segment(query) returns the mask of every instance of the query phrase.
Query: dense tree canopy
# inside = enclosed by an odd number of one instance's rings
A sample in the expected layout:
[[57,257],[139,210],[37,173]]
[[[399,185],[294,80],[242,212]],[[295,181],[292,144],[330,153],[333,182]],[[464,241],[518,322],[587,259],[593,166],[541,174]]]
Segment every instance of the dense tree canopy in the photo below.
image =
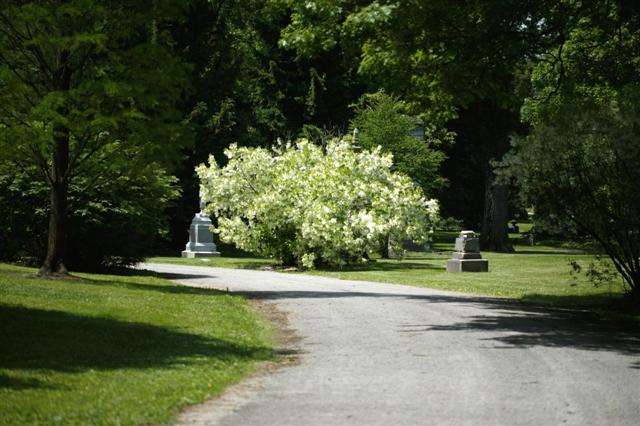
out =
[[563,220],[568,219],[579,229],[593,237],[611,258],[636,300],[640,300],[640,193],[637,189],[640,177],[640,68],[638,61],[640,53],[640,23],[637,18],[624,19],[619,10],[613,9],[579,22],[561,46],[537,65],[533,72],[534,96],[528,98],[523,109],[523,118],[532,126],[529,136],[516,139],[514,151],[505,158],[503,172],[516,182],[523,201]]
[[[86,186],[95,188],[115,174],[134,175],[128,163],[132,157],[145,162],[147,169],[174,161],[177,150],[184,138],[175,104],[187,84],[185,68],[170,51],[170,39],[164,26],[165,20],[180,10],[171,1],[124,1],[106,5],[84,0],[76,0],[57,3],[3,1],[0,10],[0,146],[3,162],[10,162],[31,179],[34,166],[49,188],[49,220],[47,252],[41,272],[66,272],[69,189],[74,180],[83,180]],[[159,166],[150,175],[163,174],[163,169]]]
[[[517,143],[504,162],[523,203],[531,203],[550,216],[572,220],[606,247],[595,211],[621,225],[614,245],[606,248],[630,283],[635,281],[634,221],[636,201],[628,184],[635,182],[638,36],[638,7],[633,0],[552,0],[451,2],[443,0],[248,0],[211,1],[127,0],[104,3],[81,0],[34,2],[0,0],[0,214],[8,219],[0,223],[0,258],[32,258],[43,263],[42,272],[65,271],[65,263],[75,268],[132,262],[159,247],[157,236],[168,236],[163,249],[176,250],[185,243],[187,226],[197,206],[199,182],[193,169],[212,153],[223,168],[227,160],[222,153],[231,145],[269,148],[277,139],[294,140],[300,135],[345,135],[359,127],[361,145],[395,154],[395,168],[441,200],[443,215],[463,218],[467,227],[481,228],[483,249],[510,250],[506,233],[508,185],[495,179],[494,165]],[[591,191],[595,202],[581,207],[591,222],[578,219],[579,199],[550,199],[551,188],[565,188],[568,195]],[[424,139],[409,135],[417,117],[424,123]],[[603,177],[594,172],[595,165],[612,169]]]
[[[525,72],[528,59],[538,53],[555,40],[559,32],[556,23],[567,18],[558,2],[502,2],[494,1],[462,2],[453,7],[449,1],[344,1],[339,2],[321,1],[296,3],[291,24],[284,30],[282,43],[310,57],[337,44],[356,51],[360,58],[358,72],[372,83],[404,98],[427,123],[426,131],[432,137],[446,139],[448,122],[461,114],[465,125],[452,127],[458,134],[458,141],[473,143],[472,151],[476,166],[471,181],[484,182],[479,190],[485,193],[482,232],[483,246],[487,249],[508,250],[506,223],[507,196],[505,188],[495,182],[490,161],[501,158],[508,147],[508,135],[516,129],[518,108],[522,99],[520,75]],[[460,169],[467,172],[470,161],[467,157],[453,168],[452,175],[458,175]],[[466,114],[481,114],[485,121],[464,120]],[[464,191],[462,186],[450,188],[454,191]]]
[[220,2],[194,0],[189,3],[184,22],[176,25],[173,31],[181,57],[192,66],[191,79],[194,89],[184,101],[181,108],[195,134],[195,146],[184,151],[187,157],[178,173],[183,191],[181,199],[170,211],[172,216],[172,238],[174,246],[181,246],[186,235],[185,231],[197,205],[199,183],[193,170],[196,166],[206,160],[211,152],[220,161],[226,161],[222,151],[232,143],[248,146],[269,146],[278,138],[295,139],[305,126],[338,133],[346,128],[350,115],[350,106],[364,91],[354,77],[355,73],[346,54],[337,48],[314,58],[298,58],[295,52],[278,46],[281,30],[289,21],[290,10],[285,0],[235,0]]

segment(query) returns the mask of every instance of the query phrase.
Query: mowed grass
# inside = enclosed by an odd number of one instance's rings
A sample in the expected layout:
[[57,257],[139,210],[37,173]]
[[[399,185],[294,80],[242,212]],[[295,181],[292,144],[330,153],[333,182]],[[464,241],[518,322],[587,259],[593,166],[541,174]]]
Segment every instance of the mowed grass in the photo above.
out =
[[73,279],[37,279],[32,269],[0,264],[0,425],[44,424],[79,425],[104,424],[133,425],[166,423],[182,408],[220,393],[224,387],[251,372],[258,361],[272,359],[271,329],[247,305],[242,298],[211,290],[187,288],[142,272],[127,276],[77,274]]
[[257,269],[261,267],[271,267],[276,266],[280,263],[273,259],[260,257],[249,257],[245,256],[241,257],[230,256],[222,255],[224,256],[205,258],[187,258],[164,256],[147,258],[145,262],[154,263],[162,263],[197,266],[206,266],[232,268],[243,269]]
[[[467,293],[486,296],[511,298],[532,304],[556,307],[581,308],[608,308],[620,301],[624,292],[622,282],[616,282],[597,287],[583,277],[571,278],[569,260],[576,260],[585,267],[595,258],[591,255],[550,246],[516,246],[516,253],[505,253],[483,252],[482,256],[489,260],[489,273],[446,273],[446,261],[451,258],[452,241],[433,244],[439,251],[431,253],[410,252],[403,259],[397,260],[378,259],[372,263],[338,269],[324,269],[308,271],[304,273],[341,279],[370,281],[414,286]],[[278,265],[276,261],[264,258],[258,259],[231,257],[210,258],[205,261],[201,259],[162,258],[148,259],[152,262],[224,267],[253,268]]]
[[558,251],[548,247],[541,250],[537,246],[535,251],[524,248],[518,253],[503,253],[483,252],[482,257],[489,260],[489,273],[446,273],[446,261],[451,258],[451,252],[419,253],[409,253],[403,260],[392,260],[378,259],[375,263],[358,267],[352,267],[342,270],[318,270],[307,272],[311,274],[351,280],[362,280],[400,284],[489,296],[511,298],[530,303],[558,307],[594,307],[609,306],[622,298],[623,291],[622,282],[617,282],[597,287],[582,277],[575,278],[570,275],[569,260],[573,259],[586,266],[594,256]]

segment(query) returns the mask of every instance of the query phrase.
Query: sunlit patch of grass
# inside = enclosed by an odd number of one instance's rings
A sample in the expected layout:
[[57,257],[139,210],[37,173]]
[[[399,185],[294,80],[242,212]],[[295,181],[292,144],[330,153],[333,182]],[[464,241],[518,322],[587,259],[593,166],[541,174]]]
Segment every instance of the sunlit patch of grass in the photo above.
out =
[[489,273],[446,273],[446,261],[451,258],[451,252],[419,253],[410,253],[402,260],[388,260],[380,259],[365,268],[311,271],[312,274],[352,280],[361,280],[401,284],[490,296],[513,298],[528,302],[559,307],[588,307],[607,306],[620,300],[623,294],[623,287],[620,281],[607,286],[596,287],[585,279],[572,277],[570,271],[569,261],[576,258],[588,261],[592,256],[569,251],[562,251],[552,247],[537,247],[533,250],[515,247],[523,251],[514,253],[498,253],[486,252],[481,255],[489,261]]
[[272,267],[280,264],[275,259],[256,257],[235,257],[219,256],[217,257],[195,258],[165,257],[156,257],[148,258],[146,261],[150,263],[162,263],[186,265],[199,266],[206,266],[245,269],[257,269],[261,267]]
[[[444,247],[448,250],[423,253],[409,252],[403,259],[378,259],[367,264],[350,266],[339,269],[325,269],[304,271],[309,274],[349,280],[359,280],[408,285],[488,296],[510,298],[533,304],[555,307],[589,309],[610,309],[622,300],[624,289],[621,281],[597,287],[583,277],[571,277],[569,261],[576,258],[587,265],[595,257],[575,249],[564,249],[556,246],[528,245],[516,245],[514,253],[482,252],[483,257],[489,260],[489,273],[446,273],[446,261],[451,258],[453,242],[436,243],[434,247]],[[278,265],[270,259],[223,257],[204,262],[198,259],[154,258],[149,261],[180,264],[242,268],[256,268]]]
[[251,311],[242,298],[217,291],[184,287],[142,272],[127,276],[78,274],[71,279],[44,279],[36,277],[32,269],[0,264],[0,401],[0,424],[155,424],[167,422],[183,407],[220,393],[224,387],[252,371],[257,361],[272,359],[271,331],[268,326]]

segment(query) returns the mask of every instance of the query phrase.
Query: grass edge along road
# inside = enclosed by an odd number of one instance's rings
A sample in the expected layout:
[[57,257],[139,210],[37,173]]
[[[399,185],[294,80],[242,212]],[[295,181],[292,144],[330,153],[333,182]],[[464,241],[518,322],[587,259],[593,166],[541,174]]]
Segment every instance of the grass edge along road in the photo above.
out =
[[159,424],[168,422],[184,407],[220,394],[225,387],[255,370],[258,361],[273,360],[272,331],[269,325],[250,309],[243,298],[212,290],[184,287],[156,277],[144,271],[136,271],[127,276],[117,275],[75,274],[71,279],[42,279],[34,276],[35,269],[0,264],[0,401],[0,425],[31,424]]
[[[595,256],[553,247],[519,246],[515,253],[482,252],[483,257],[489,260],[489,273],[465,273],[461,274],[447,273],[445,269],[446,261],[451,258],[451,251],[441,251],[429,253],[410,252],[402,259],[379,259],[372,263],[335,270],[311,270],[303,273],[340,279],[368,281],[406,285],[473,294],[483,296],[509,298],[530,304],[559,308],[606,309],[622,300],[623,289],[621,281],[596,287],[582,276],[571,277],[569,261],[574,260],[586,267]],[[186,259],[174,257],[157,257],[146,260],[152,263],[166,263],[218,267],[245,268],[261,268],[278,267],[273,259],[262,258],[226,257],[222,257],[199,259]]]

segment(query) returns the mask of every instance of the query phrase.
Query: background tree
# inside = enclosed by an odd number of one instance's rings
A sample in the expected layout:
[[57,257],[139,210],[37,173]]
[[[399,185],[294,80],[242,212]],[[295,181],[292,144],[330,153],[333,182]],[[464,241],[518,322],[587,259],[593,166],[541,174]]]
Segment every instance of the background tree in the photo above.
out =
[[[82,176],[88,186],[94,188],[108,175],[115,178],[134,173],[121,163],[131,154],[151,166],[171,163],[184,138],[179,115],[173,106],[185,88],[185,67],[177,61],[170,48],[171,41],[164,24],[177,13],[176,1],[122,1],[105,5],[85,0],[58,2],[21,2],[4,0],[0,5],[0,147],[3,162],[10,162],[28,177],[36,167],[49,190],[47,251],[40,273],[66,272],[66,265],[70,186]],[[161,169],[154,169],[149,175],[159,176]],[[164,196],[173,193],[164,185]]]
[[355,115],[350,124],[352,129],[358,128],[358,138],[362,147],[368,149],[374,149],[378,146],[382,147],[383,152],[392,153],[394,158],[393,170],[400,172],[412,178],[415,183],[421,186],[426,194],[433,195],[444,186],[445,182],[439,172],[440,165],[444,158],[443,153],[438,149],[441,141],[428,138],[415,132],[423,131],[423,124],[417,117],[407,114],[405,103],[395,97],[382,92],[363,95],[355,106]]
[[335,49],[313,58],[300,57],[293,51],[278,46],[281,30],[290,20],[289,2],[278,0],[261,0],[212,2],[205,0],[189,1],[185,21],[174,27],[173,32],[182,58],[193,65],[190,78],[194,88],[180,106],[194,132],[195,144],[182,151],[186,158],[178,172],[182,195],[170,212],[172,218],[170,251],[183,246],[187,235],[185,231],[197,208],[199,183],[194,171],[195,167],[206,160],[211,152],[222,165],[226,160],[223,154],[224,149],[234,142],[242,146],[271,146],[277,138],[294,139],[304,129],[338,129],[345,132],[351,113],[349,105],[356,100],[363,90],[357,82],[352,62],[340,49]]
[[[444,157],[441,151],[435,148],[440,145],[440,141],[431,137],[425,137],[423,123],[417,117],[406,114],[406,105],[396,97],[388,95],[382,90],[376,93],[363,95],[355,106],[355,116],[351,122],[352,131],[358,129],[358,140],[362,147],[368,149],[375,149],[380,146],[384,152],[393,154],[393,161],[392,170],[403,173],[411,178],[413,182],[421,187],[425,193],[430,195],[435,193],[444,186],[444,180],[440,175],[440,165]],[[383,235],[381,243],[382,258],[389,258],[392,254],[390,248],[394,243],[390,241],[391,235]]]
[[523,116],[531,126],[531,135],[515,139],[514,151],[507,155],[502,165],[504,174],[516,183],[524,202],[563,219],[568,219],[595,240],[609,256],[628,286],[629,293],[635,304],[640,303],[640,193],[637,188],[640,176],[640,15],[630,13],[621,5],[614,7],[608,6],[593,10],[593,14],[580,20],[557,49],[544,57],[532,73],[536,96],[527,99],[523,109]]
[[[358,72],[373,85],[382,88],[408,102],[413,112],[421,115],[433,137],[446,138],[448,129],[457,132],[457,145],[470,144],[469,148],[453,147],[445,167],[448,177],[471,175],[463,181],[452,179],[448,194],[468,192],[467,183],[483,182],[476,186],[484,195],[484,200],[474,206],[464,205],[464,209],[476,208],[482,211],[482,242],[485,249],[510,250],[506,232],[507,206],[506,188],[496,181],[491,164],[509,149],[509,135],[518,129],[518,111],[526,91],[521,90],[530,61],[556,43],[566,25],[570,24],[578,7],[588,7],[592,2],[583,2],[586,6],[578,6],[570,2],[538,1],[534,2],[485,0],[459,3],[453,8],[450,1],[331,1],[296,2],[291,22],[283,32],[283,44],[311,56],[337,45],[356,52],[359,62]],[[443,211],[447,214],[460,212],[461,201],[453,197],[445,200]],[[466,159],[458,155],[466,152],[470,154]]]

